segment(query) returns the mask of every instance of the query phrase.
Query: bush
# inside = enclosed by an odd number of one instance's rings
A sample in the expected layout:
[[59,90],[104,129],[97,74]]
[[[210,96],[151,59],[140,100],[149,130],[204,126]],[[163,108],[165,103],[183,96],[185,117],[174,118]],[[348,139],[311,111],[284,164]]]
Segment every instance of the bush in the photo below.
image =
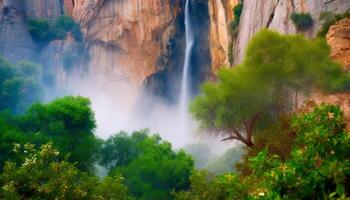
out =
[[82,40],[82,34],[79,26],[70,16],[64,15],[58,18],[55,23],[55,27],[59,30],[62,30],[66,32],[71,32],[72,35],[75,40],[80,41]]
[[48,21],[43,19],[32,19],[28,21],[27,28],[28,31],[31,35],[34,40],[38,42],[47,42],[52,40],[56,37],[55,33],[51,31],[51,29],[50,25]]
[[298,30],[304,30],[310,28],[313,24],[313,20],[310,14],[308,13],[295,13],[294,11],[290,17],[294,24]]
[[79,25],[76,23],[74,21],[71,17],[64,15],[59,17],[58,17],[56,21],[54,23],[50,23],[50,22],[44,19],[32,19],[28,21],[27,25],[27,29],[28,31],[36,42],[44,43],[49,42],[56,39],[64,39],[69,31],[71,33],[75,40],[80,41],[82,40],[82,33],[81,33]]

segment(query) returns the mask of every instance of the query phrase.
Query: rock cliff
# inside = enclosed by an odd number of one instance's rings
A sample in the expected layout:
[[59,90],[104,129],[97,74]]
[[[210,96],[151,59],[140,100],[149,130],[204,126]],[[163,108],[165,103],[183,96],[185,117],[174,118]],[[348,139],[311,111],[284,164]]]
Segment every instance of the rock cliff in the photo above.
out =
[[128,80],[132,83],[140,85],[145,78],[156,72],[156,68],[157,60],[160,55],[165,53],[165,49],[170,37],[174,32],[174,23],[179,11],[179,5],[178,1],[140,0],[123,0],[119,1],[101,0],[92,1],[78,0],[64,2],[68,12],[80,25],[87,40],[87,47],[90,54],[90,61],[89,66],[93,74],[113,74],[117,77]]
[[[66,82],[70,74],[83,68],[97,79],[107,81],[125,81],[137,87],[143,84],[153,93],[163,96],[172,96],[176,100],[176,93],[179,89],[179,79],[183,65],[185,44],[184,27],[184,15],[183,11],[185,1],[181,0],[27,0],[0,0],[0,54],[13,62],[21,60],[27,60],[40,63],[44,66],[47,77],[47,82],[56,82],[60,84]],[[222,65],[228,65],[228,57],[233,55],[235,63],[239,63],[242,59],[247,43],[254,34],[261,29],[268,28],[288,34],[297,33],[290,19],[290,13],[295,12],[306,12],[311,14],[315,22],[314,27],[303,33],[310,37],[314,37],[320,26],[319,17],[323,11],[341,13],[350,8],[350,0],[244,0],[244,5],[237,36],[233,41],[229,33],[228,24],[234,19],[232,10],[239,0],[191,0],[191,12],[196,36],[195,47],[191,56],[191,72],[193,83],[192,91],[196,93],[199,83],[210,78]],[[58,17],[65,14],[69,15],[80,25],[84,38],[82,42],[75,41],[69,34],[66,38],[54,40],[43,46],[35,42],[27,30],[26,24],[28,19],[42,18],[52,22]],[[344,35],[349,29],[344,24],[331,28],[328,39],[333,49],[332,56],[349,69],[348,42]],[[68,69],[64,66],[65,56],[73,53],[80,57],[80,61],[73,64],[72,69]],[[234,49],[230,48],[230,43],[234,43]]]
[[319,18],[321,13],[324,12],[343,13],[350,8],[350,1],[346,0],[273,0],[266,0],[262,1],[252,0],[244,0],[244,6],[241,18],[237,39],[235,45],[234,55],[236,64],[241,62],[248,42],[255,33],[264,28],[272,29],[287,34],[293,34],[297,32],[290,18],[290,14],[293,12],[301,12],[310,13],[314,20],[314,26],[307,32],[305,34],[310,37],[314,37],[316,34],[320,26]]
[[328,43],[331,47],[331,57],[336,60],[340,62],[344,67],[346,70],[350,70],[350,18],[346,18],[342,20],[341,20],[334,25],[330,27],[329,31],[326,38]]
[[[345,19],[341,20],[334,25],[330,27],[329,31],[326,37],[328,43],[331,47],[331,57],[340,63],[347,71],[350,70],[350,17]],[[334,94],[326,96],[322,94],[316,94],[314,99],[318,102],[328,102],[328,103],[340,105],[345,115],[347,122],[348,126],[350,126],[350,93],[348,92],[346,93]]]
[[209,11],[210,21],[209,37],[209,41],[211,56],[211,60],[212,72],[214,73],[223,65],[229,65],[228,56],[230,45],[229,45],[232,39],[229,34],[228,26],[229,22],[233,20],[233,8],[238,4],[238,0],[208,0]]

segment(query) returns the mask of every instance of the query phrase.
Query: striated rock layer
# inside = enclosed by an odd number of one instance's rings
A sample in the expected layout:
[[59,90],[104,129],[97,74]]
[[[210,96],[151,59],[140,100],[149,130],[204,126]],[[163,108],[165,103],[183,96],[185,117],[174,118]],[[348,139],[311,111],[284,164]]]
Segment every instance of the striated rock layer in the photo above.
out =
[[340,62],[344,67],[346,70],[350,70],[350,18],[346,18],[346,19],[341,20],[334,25],[330,27],[329,31],[326,37],[328,43],[331,47],[331,57],[336,60]]
[[212,62],[211,63],[212,72],[214,73],[223,65],[229,65],[228,56],[230,45],[232,39],[229,34],[228,25],[233,19],[233,8],[238,4],[238,0],[208,0],[209,12],[210,19],[209,42]]
[[86,37],[90,54],[90,60],[89,67],[92,74],[103,76],[109,74],[124,80],[128,80],[136,85],[140,85],[145,78],[156,72],[157,58],[163,53],[171,35],[174,31],[174,22],[179,10],[177,2],[153,0],[122,0],[118,1],[102,0],[89,1],[81,0],[65,1],[65,6],[68,11],[81,26],[82,30]]

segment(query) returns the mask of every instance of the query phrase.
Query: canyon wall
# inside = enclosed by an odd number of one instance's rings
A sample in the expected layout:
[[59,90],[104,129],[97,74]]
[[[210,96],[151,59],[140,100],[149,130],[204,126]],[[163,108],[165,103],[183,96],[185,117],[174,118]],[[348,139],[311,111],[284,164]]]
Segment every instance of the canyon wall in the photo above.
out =
[[[176,20],[175,27],[176,33],[171,38],[166,49],[167,49],[167,53],[163,54],[159,57],[159,61],[156,66],[157,72],[146,79],[145,86],[147,92],[171,102],[175,102],[178,100],[181,84],[181,80],[184,63],[184,57],[186,45],[184,17],[184,12],[181,12]],[[189,90],[192,96],[199,93],[199,86],[203,81],[208,80],[211,73],[211,57],[210,53],[211,49],[209,41],[210,18],[209,13],[208,2],[201,0],[190,0],[189,4],[190,14],[189,18],[190,18],[194,38],[192,51],[189,57],[190,68],[189,70],[191,82]],[[185,1],[181,1],[181,6],[183,9]]]
[[233,19],[233,8],[238,4],[239,0],[208,0],[209,11],[210,21],[209,38],[209,42],[212,62],[211,63],[212,72],[215,73],[223,65],[229,65],[228,55],[229,51],[230,45],[229,45],[232,39],[229,34],[228,25]]
[[166,0],[122,0],[118,1],[104,0],[89,1],[83,0],[76,0],[72,1],[65,1],[66,9],[80,25],[87,41],[87,46],[90,56],[89,68],[94,75],[111,75],[119,79],[127,80],[139,86],[145,78],[156,72],[156,66],[158,57],[162,54],[166,54],[166,47],[170,37],[174,32],[174,23],[180,9],[178,1],[175,2]]
[[[54,82],[63,83],[72,71],[65,70],[63,64],[64,54],[73,52],[78,43],[69,35],[63,39],[57,39],[44,45],[36,43],[28,32],[26,23],[30,19],[43,19],[53,22],[56,18],[65,14],[71,16],[80,26],[84,36],[84,41],[79,44],[89,56],[88,61],[75,63],[75,65],[81,65],[98,79],[108,79],[123,80],[140,87],[145,78],[155,73],[158,60],[160,56],[167,53],[166,47],[171,36],[175,34],[174,24],[180,9],[180,1],[162,0],[124,0],[120,1],[108,0],[96,0],[92,1],[78,0],[0,0],[0,47],[0,54],[14,63],[20,60],[27,60],[39,63],[45,67],[46,73],[56,75]],[[82,66],[72,66],[77,69]]]
[[[98,80],[103,81],[107,84],[111,81],[123,81],[138,87],[145,86],[151,93],[176,99],[176,94],[179,89],[179,79],[183,65],[185,45],[184,24],[184,0],[53,0],[0,0],[0,54],[13,62],[21,60],[28,60],[44,65],[47,82],[65,84],[72,73],[88,73]],[[319,16],[324,11],[336,13],[341,13],[350,8],[350,0],[245,0],[237,35],[235,39],[229,35],[229,24],[233,19],[233,7],[238,4],[239,0],[191,0],[191,17],[194,21],[196,39],[194,51],[191,57],[191,73],[193,80],[192,92],[197,93],[199,83],[211,78],[222,65],[229,65],[228,57],[232,55],[235,64],[241,62],[247,43],[256,32],[264,28],[269,28],[287,34],[293,34],[297,32],[289,17],[292,12],[306,12],[311,14],[315,22],[314,26],[303,34],[310,37],[314,37],[320,27]],[[28,32],[26,25],[28,19],[42,18],[52,22],[58,17],[65,14],[70,15],[79,24],[84,36],[82,41],[76,41],[69,33],[65,39],[56,39],[43,46],[36,43]],[[65,56],[73,53],[79,56],[80,61],[75,63],[68,71],[64,64]],[[333,48],[344,49],[348,44],[342,39],[335,39],[337,44]],[[348,63],[347,53],[333,53],[335,58],[342,58],[343,62]],[[230,43],[234,43],[232,51]]]
[[268,28],[274,30],[287,34],[294,34],[297,32],[290,18],[290,14],[294,12],[301,12],[310,13],[314,20],[314,25],[308,32],[304,33],[306,36],[313,37],[315,36],[320,26],[319,17],[322,12],[342,13],[350,8],[350,0],[275,0],[266,0],[262,1],[252,0],[244,0],[244,6],[240,22],[238,34],[235,45],[234,56],[236,64],[240,63],[243,59],[245,48],[250,39],[254,36],[255,33],[264,28]]
[[[328,43],[331,47],[331,57],[338,62],[343,66],[345,70],[350,71],[350,18],[346,18],[341,20],[334,25],[330,27],[329,31],[326,37]],[[347,122],[349,128],[350,126],[350,92],[343,93],[339,93],[330,95],[316,94],[314,98],[317,102],[325,102],[333,104],[340,105],[345,115]]]

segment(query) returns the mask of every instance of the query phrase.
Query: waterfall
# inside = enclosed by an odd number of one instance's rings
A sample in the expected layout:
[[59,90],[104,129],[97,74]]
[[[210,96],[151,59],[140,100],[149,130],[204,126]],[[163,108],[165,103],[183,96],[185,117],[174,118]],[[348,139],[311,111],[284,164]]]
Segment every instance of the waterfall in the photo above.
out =
[[194,41],[190,17],[190,10],[189,8],[190,0],[186,0],[185,11],[185,25],[186,41],[185,58],[183,67],[182,78],[181,86],[180,99],[180,134],[187,134],[185,133],[188,128],[187,121],[188,120],[187,116],[187,112],[190,98],[190,94],[189,89],[190,91],[190,74],[189,74],[191,62],[190,62],[193,44],[193,39]]

